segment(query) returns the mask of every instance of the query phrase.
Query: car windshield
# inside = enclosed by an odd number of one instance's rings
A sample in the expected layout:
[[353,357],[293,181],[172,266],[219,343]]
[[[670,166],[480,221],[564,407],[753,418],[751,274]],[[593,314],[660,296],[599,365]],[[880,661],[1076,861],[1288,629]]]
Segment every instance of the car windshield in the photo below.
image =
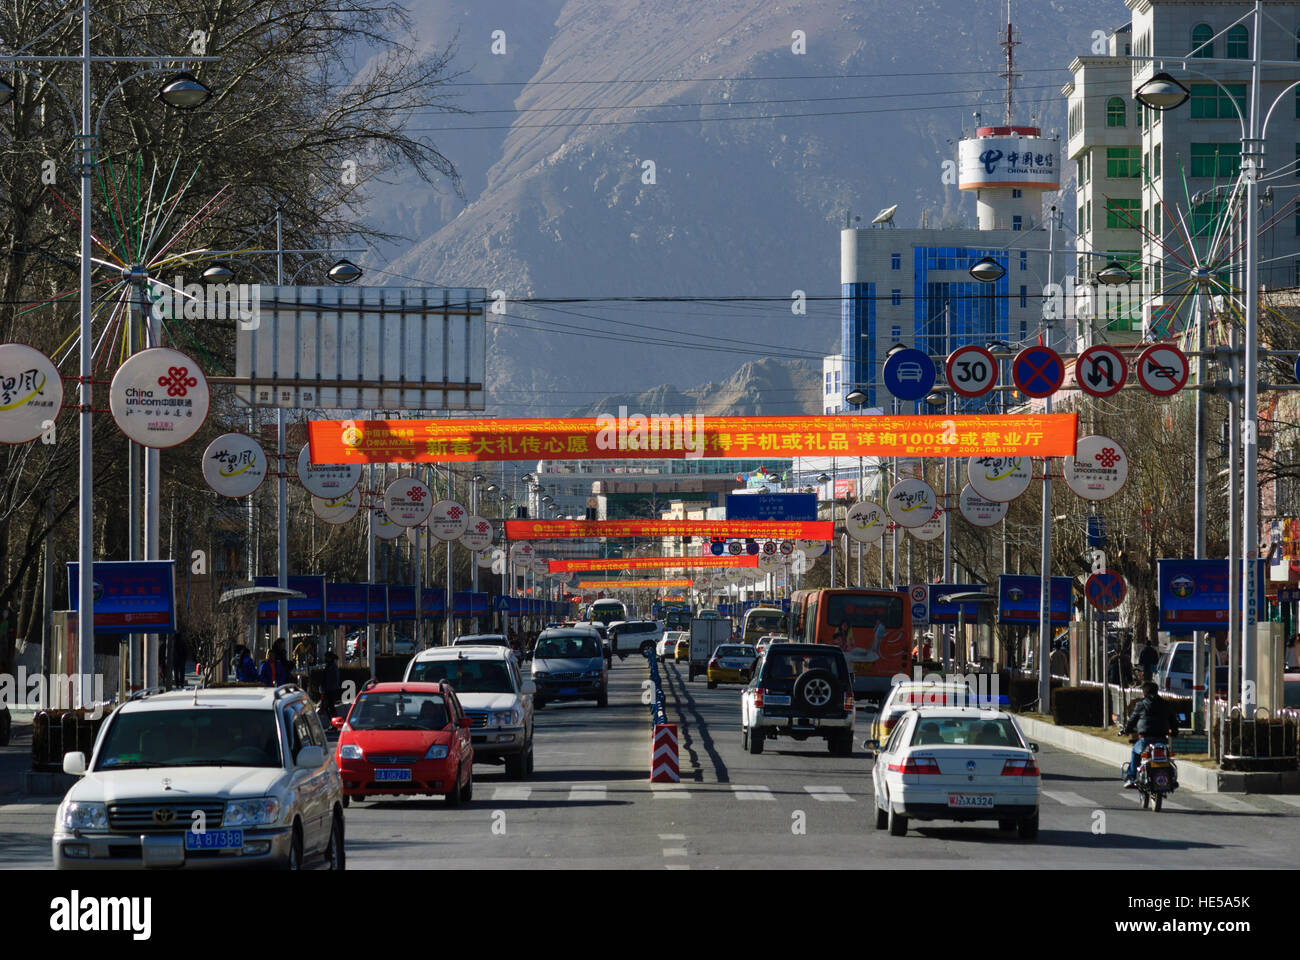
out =
[[774,652],[769,648],[763,671],[763,680],[794,680],[800,675],[811,670],[827,670],[838,680],[842,682],[845,678],[841,658],[832,654],[784,652],[780,651]]
[[545,637],[539,640],[534,651],[534,659],[592,659],[602,656],[598,640],[594,637],[572,635],[574,636]]
[[1006,718],[993,719],[975,716],[966,717],[922,718],[912,736],[911,745],[963,745],[1009,747],[1024,747],[1010,720]]
[[354,730],[441,730],[447,725],[448,717],[446,700],[441,694],[400,692],[372,692],[360,694],[357,699],[348,717],[348,725]]
[[975,705],[976,701],[970,690],[964,686],[952,685],[926,684],[900,686],[890,704],[890,708],[906,709],[912,706],[959,706]]
[[725,645],[717,648],[715,654],[718,658],[729,657],[753,657],[757,654],[753,647],[738,645]]
[[757,632],[762,633],[768,633],[779,629],[784,626],[786,619],[785,614],[771,613],[751,616],[747,625],[746,632],[751,633]]
[[874,628],[882,618],[886,628],[895,629],[902,626],[903,610],[903,599],[900,595],[837,594],[829,594],[827,602],[827,623],[834,627],[846,623],[851,627]]
[[454,641],[454,645],[508,645],[506,638],[498,635],[481,635],[477,636],[467,636],[461,637]]
[[115,769],[191,766],[281,767],[282,763],[275,711],[270,710],[197,708],[159,711],[124,712],[113,718],[99,753],[96,770]]
[[509,671],[504,661],[492,659],[471,660],[467,659],[441,659],[414,662],[407,679],[414,682],[448,682],[458,694],[475,693],[510,693],[514,691]]

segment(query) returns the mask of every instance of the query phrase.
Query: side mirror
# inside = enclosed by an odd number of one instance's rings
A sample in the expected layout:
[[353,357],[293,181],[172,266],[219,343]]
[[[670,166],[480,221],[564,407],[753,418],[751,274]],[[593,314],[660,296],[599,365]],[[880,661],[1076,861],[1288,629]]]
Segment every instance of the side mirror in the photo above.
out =
[[1028,744],[1032,752],[1037,753],[1039,750],[1039,744],[1035,743],[1036,742],[1032,742]]
[[331,723],[334,729],[341,730],[345,722],[345,717],[335,716],[331,718]]
[[296,761],[296,766],[300,768],[316,768],[321,766],[325,761],[325,754],[321,747],[314,745],[308,745],[301,748],[298,753]]
[[536,683],[532,680],[524,680],[521,687],[521,693],[525,695],[534,695],[536,692]]
[[463,729],[470,729],[473,725],[473,720],[469,717],[462,717],[459,722],[459,727]]
[[880,747],[879,741],[874,739],[869,739],[864,741],[863,745],[863,749],[873,751],[879,751]]
[[66,752],[63,758],[63,773],[74,776],[83,776],[86,772],[86,757],[84,753],[80,751]]

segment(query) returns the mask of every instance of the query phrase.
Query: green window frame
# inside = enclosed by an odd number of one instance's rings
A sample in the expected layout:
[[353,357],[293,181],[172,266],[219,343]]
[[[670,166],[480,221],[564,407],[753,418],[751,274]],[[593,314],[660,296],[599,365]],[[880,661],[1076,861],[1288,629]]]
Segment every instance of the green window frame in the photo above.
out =
[[[1191,37],[1193,51],[1190,56],[1196,58],[1214,58],[1213,28],[1207,24],[1202,23],[1193,27]],[[1202,44],[1208,44],[1202,49],[1196,50]]]
[[1107,178],[1138,178],[1140,173],[1139,147],[1106,147]]
[[1106,203],[1106,228],[1111,229],[1137,229],[1141,221],[1141,199],[1107,198]]
[[1229,179],[1235,178],[1240,170],[1241,160],[1241,144],[1237,143],[1190,143],[1190,177]]
[[1227,31],[1225,42],[1225,57],[1231,59],[1248,59],[1250,55],[1250,39],[1248,30],[1243,24],[1238,24]]
[[1216,84],[1190,84],[1190,116],[1194,119],[1218,118],[1227,119],[1238,119],[1245,116],[1246,92],[1246,84],[1223,84],[1226,89],[1222,89]]
[[1112,97],[1107,101],[1106,116],[1106,127],[1126,127],[1127,111],[1125,101],[1120,97]]

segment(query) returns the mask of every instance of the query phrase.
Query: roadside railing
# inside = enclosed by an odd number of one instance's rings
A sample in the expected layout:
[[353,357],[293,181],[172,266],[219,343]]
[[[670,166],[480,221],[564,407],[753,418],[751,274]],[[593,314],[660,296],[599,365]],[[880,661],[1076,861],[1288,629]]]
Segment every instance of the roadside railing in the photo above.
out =
[[1221,730],[1223,749],[1220,761],[1225,770],[1248,766],[1254,770],[1293,770],[1300,766],[1300,711],[1283,708],[1273,712],[1262,706],[1256,708],[1254,717],[1245,717],[1240,705],[1235,705],[1228,711],[1226,701],[1218,700],[1216,704],[1216,715],[1225,728]]

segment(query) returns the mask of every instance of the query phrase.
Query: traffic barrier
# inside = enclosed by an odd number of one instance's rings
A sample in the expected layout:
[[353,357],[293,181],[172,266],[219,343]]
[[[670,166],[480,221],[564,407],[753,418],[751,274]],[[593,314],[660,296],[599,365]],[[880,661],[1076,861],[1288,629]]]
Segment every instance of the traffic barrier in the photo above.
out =
[[652,745],[650,782],[680,782],[677,729],[675,724],[655,724]]

